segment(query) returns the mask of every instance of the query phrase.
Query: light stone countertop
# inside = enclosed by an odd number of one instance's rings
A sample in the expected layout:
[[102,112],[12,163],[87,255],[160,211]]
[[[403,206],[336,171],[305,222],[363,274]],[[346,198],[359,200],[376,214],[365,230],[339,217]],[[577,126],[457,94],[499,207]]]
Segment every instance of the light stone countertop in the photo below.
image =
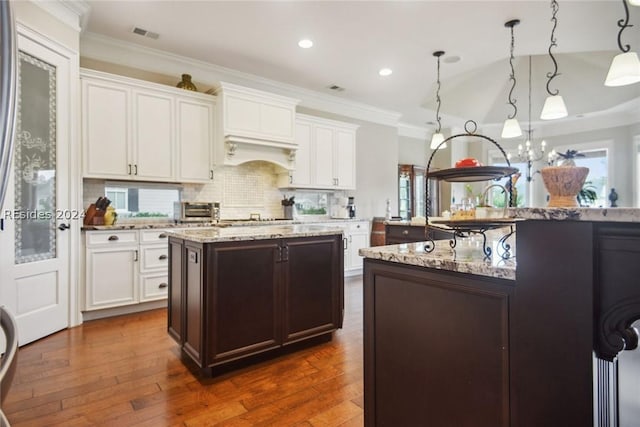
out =
[[511,257],[506,260],[502,259],[498,253],[498,237],[487,236],[487,245],[493,249],[493,257],[486,259],[482,252],[481,238],[477,236],[472,239],[459,239],[455,249],[450,248],[449,240],[439,240],[435,242],[435,249],[430,254],[424,250],[425,242],[410,243],[366,248],[360,249],[359,254],[367,258],[409,265],[438,269],[511,280],[515,280],[516,272],[515,245],[515,236],[511,236],[507,241],[511,246]]
[[168,230],[167,233],[169,236],[196,242],[201,243],[210,243],[236,241],[262,240],[299,237],[309,237],[331,235],[343,235],[343,231],[341,228],[318,225],[268,225],[264,226],[244,227],[198,227]]
[[219,223],[207,222],[191,222],[180,223],[164,221],[155,221],[121,222],[111,226],[101,225],[84,225],[81,231],[118,230],[151,229],[194,228],[229,227],[246,227],[292,225],[305,225],[335,223],[345,223],[363,221],[370,221],[364,218],[322,218],[310,220],[306,219],[283,220],[285,219],[261,220],[223,220]]
[[509,216],[531,220],[552,220],[605,222],[617,222],[640,223],[640,208],[508,208]]

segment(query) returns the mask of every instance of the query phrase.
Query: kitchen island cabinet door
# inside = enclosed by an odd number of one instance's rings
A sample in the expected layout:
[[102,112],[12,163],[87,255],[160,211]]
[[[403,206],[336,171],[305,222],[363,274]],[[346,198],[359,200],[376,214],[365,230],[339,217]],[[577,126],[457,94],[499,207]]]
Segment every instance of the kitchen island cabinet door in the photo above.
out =
[[451,426],[510,427],[510,324],[510,303],[513,293],[513,283],[508,281],[365,259],[364,288],[364,362],[365,426]]
[[340,255],[342,251],[342,240],[340,236],[293,239],[285,241],[283,248],[284,288],[284,344],[290,343],[313,336],[327,333],[341,327],[342,309],[343,264]]
[[280,299],[281,251],[278,240],[238,242],[207,246],[207,263],[209,270],[206,275],[205,295],[207,319],[208,361],[208,365],[212,366],[229,360],[279,347],[281,342],[280,325]]

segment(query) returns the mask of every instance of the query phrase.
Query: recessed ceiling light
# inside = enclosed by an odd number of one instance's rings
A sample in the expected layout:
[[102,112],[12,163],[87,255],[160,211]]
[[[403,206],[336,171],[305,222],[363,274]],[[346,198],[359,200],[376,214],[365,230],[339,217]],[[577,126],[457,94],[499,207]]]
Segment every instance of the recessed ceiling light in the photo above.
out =
[[379,70],[379,75],[382,76],[388,76],[392,74],[393,72],[391,69],[387,68],[383,68]]
[[305,49],[311,48],[313,46],[313,42],[309,39],[303,39],[298,42],[298,46]]

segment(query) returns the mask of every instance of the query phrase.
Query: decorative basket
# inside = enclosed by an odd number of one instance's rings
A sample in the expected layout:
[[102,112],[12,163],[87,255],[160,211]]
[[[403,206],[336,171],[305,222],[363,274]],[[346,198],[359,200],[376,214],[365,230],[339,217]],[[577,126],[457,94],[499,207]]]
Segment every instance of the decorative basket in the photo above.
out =
[[584,184],[589,171],[588,167],[566,166],[551,166],[540,169],[545,186],[550,195],[548,207],[579,207],[577,196]]

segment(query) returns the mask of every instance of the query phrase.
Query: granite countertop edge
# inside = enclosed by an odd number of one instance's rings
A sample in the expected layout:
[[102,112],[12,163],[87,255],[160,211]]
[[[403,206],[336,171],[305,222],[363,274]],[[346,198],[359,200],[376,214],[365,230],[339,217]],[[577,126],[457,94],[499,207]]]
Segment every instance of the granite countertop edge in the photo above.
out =
[[270,225],[259,227],[224,227],[198,228],[167,230],[168,236],[200,243],[209,243],[262,240],[301,237],[311,237],[335,235],[343,235],[343,229],[334,227],[315,225],[284,225],[282,226]]
[[110,225],[83,225],[81,231],[104,231],[158,229],[208,228],[215,227],[253,227],[272,226],[295,225],[308,225],[330,223],[369,221],[369,219],[363,218],[325,218],[327,219],[307,220],[275,220],[271,221],[267,220],[263,221],[241,220],[224,220],[220,223],[207,222],[191,223],[159,222],[147,223],[143,222],[137,223],[129,223]]
[[402,264],[470,274],[498,278],[508,280],[515,280],[516,274],[516,258],[511,258],[504,260],[494,253],[494,259],[486,259],[476,256],[468,258],[463,257],[457,258],[456,250],[448,248],[449,241],[435,241],[436,249],[430,253],[424,251],[425,242],[421,242],[365,248],[359,250],[359,254],[366,258]]
[[509,216],[531,220],[573,221],[612,222],[630,222],[635,223],[640,222],[640,208],[508,208]]

